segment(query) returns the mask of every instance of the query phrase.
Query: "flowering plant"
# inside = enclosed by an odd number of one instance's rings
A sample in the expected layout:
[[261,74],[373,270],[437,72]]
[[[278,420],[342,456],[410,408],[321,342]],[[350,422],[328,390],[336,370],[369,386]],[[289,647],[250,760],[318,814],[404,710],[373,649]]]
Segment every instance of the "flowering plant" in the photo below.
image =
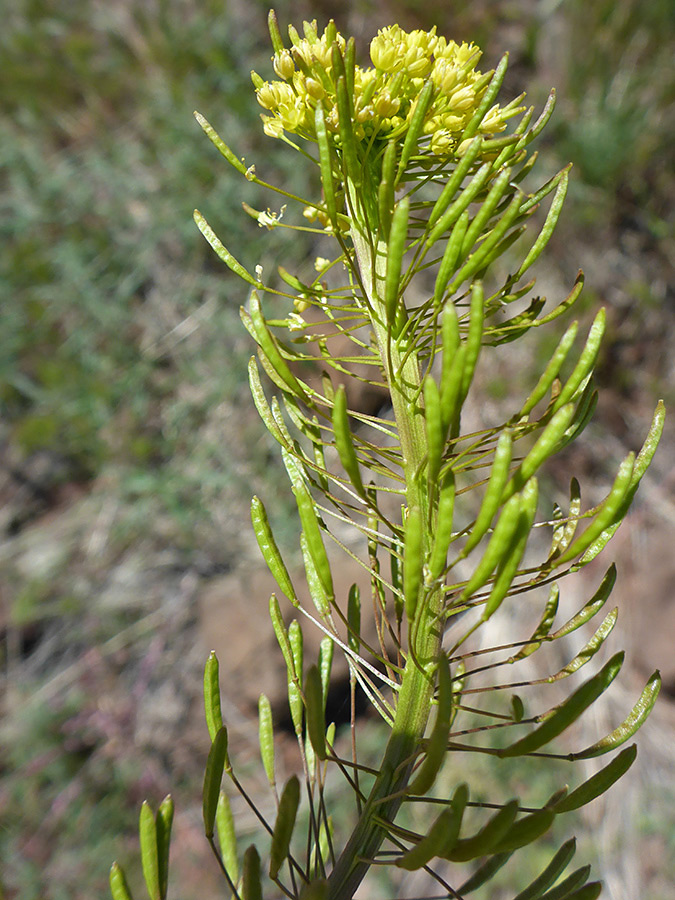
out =
[[[625,458],[604,501],[583,512],[579,484],[573,479],[567,510],[540,500],[536,473],[585,429],[596,403],[592,375],[605,325],[600,310],[581,349],[576,351],[577,323],[569,325],[526,399],[516,403],[506,421],[476,430],[462,428],[482,349],[511,342],[567,313],[583,289],[581,273],[568,296],[544,313],[545,297],[524,301],[535,284],[522,278],[542,253],[555,227],[567,189],[568,167],[531,192],[521,186],[537,160],[529,148],[553,113],[553,93],[537,119],[520,96],[502,108],[495,102],[508,64],[506,55],[493,72],[477,72],[479,50],[426,32],[383,28],[370,44],[371,69],[356,65],[354,39],[345,41],[331,22],[320,36],[313,21],[285,47],[273,12],[269,16],[276,81],[252,75],[267,135],[282,139],[319,167],[323,196],[303,199],[266,183],[235,155],[200,114],[197,120],[227,161],[251,182],[268,187],[301,208],[310,224],[285,225],[278,214],[245,207],[263,227],[299,227],[333,246],[308,280],[279,269],[283,284],[265,283],[260,267],[251,273],[224,247],[200,212],[196,224],[221,259],[253,289],[242,315],[275,396],[269,399],[255,358],[248,367],[254,403],[282,454],[301,522],[300,544],[313,607],[302,606],[259,497],[252,500],[251,515],[261,551],[287,602],[325,634],[317,662],[305,667],[300,622],[286,626],[276,595],[269,610],[288,674],[288,698],[305,782],[305,812],[300,816],[301,780],[295,775],[276,793],[273,722],[268,698],[260,698],[260,753],[276,806],[272,818],[256,808],[234,771],[220,708],[217,659],[212,653],[205,668],[206,717],[212,742],[204,784],[204,830],[234,898],[262,898],[266,878],[275,897],[350,899],[373,867],[427,872],[446,897],[463,898],[484,884],[518,851],[548,832],[556,818],[597,798],[631,766],[636,746],[623,749],[589,779],[540,803],[500,796],[488,802],[460,777],[449,795],[441,772],[448,758],[453,773],[461,772],[464,754],[489,754],[503,768],[514,758],[582,760],[602,756],[625,744],[646,718],[660,687],[656,672],[624,722],[585,749],[550,747],[607,689],[623,665],[618,653],[551,707],[540,685],[560,682],[593,660],[613,628],[617,610],[611,610],[566,666],[545,677],[499,677],[557,639],[571,635],[604,610],[616,576],[611,565],[593,596],[565,622],[556,624],[560,578],[581,569],[601,552],[623,519],[659,441],[664,413],[660,403],[643,447]],[[601,890],[585,866],[565,876],[575,845],[566,841],[517,900],[595,898]],[[152,898],[166,897],[171,804],[167,799],[155,818],[145,805],[140,819],[144,871]],[[353,741],[349,754],[325,716],[333,649],[345,654],[351,679]],[[378,766],[358,762],[354,691],[363,691],[391,731]],[[335,589],[327,539],[369,571],[373,610],[368,614],[355,584],[344,598]],[[268,835],[267,846],[251,844],[241,859],[224,775],[256,813]],[[349,833],[338,834],[324,794],[330,769],[342,775],[355,803]],[[527,633],[494,646],[480,635],[514,601],[530,609]],[[350,407],[349,386],[360,381],[387,397],[378,416]],[[280,320],[267,317],[261,295],[281,296],[289,310]],[[130,898],[122,870],[115,864],[110,880],[115,900]],[[533,240],[527,237],[533,212],[551,195],[549,209]],[[429,826],[413,829],[405,810],[427,804]],[[363,553],[354,552],[341,538],[346,523],[362,539]],[[351,349],[332,354],[328,342],[337,333]],[[318,358],[325,369],[320,385],[309,376]]]

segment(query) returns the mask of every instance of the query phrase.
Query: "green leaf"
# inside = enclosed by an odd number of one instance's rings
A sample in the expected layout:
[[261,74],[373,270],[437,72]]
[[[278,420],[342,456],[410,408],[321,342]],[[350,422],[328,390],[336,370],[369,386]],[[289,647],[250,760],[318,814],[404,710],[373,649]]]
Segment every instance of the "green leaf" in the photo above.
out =
[[634,744],[620,752],[610,763],[590,778],[554,807],[557,814],[571,811],[586,805],[604,793],[631,767],[637,755],[637,746]]
[[651,711],[661,688],[661,677],[657,669],[648,681],[638,701],[624,721],[609,734],[583,751],[571,755],[571,759],[585,759],[600,756],[620,746],[633,736],[642,725]]
[[227,758],[228,737],[226,728],[222,727],[215,735],[208,755],[205,773],[203,791],[203,818],[206,838],[212,838],[214,833],[214,826],[218,801],[223,773],[226,763],[229,768],[229,762]]
[[143,801],[141,808],[139,822],[139,829],[142,869],[150,900],[162,900],[160,884],[156,823],[155,818],[147,801]]
[[205,665],[204,676],[204,694],[205,716],[210,738],[212,741],[216,734],[223,726],[221,707],[219,679],[219,663],[215,652],[211,651]]
[[300,787],[298,777],[294,775],[287,781],[282,792],[279,804],[271,841],[269,874],[272,879],[276,879],[282,866],[288,855],[300,798]]
[[133,900],[123,869],[117,862],[114,862],[110,870],[109,881],[111,893],[113,900]]
[[596,700],[605,692],[620,670],[624,657],[624,652],[619,652],[612,657],[598,673],[589,679],[564,701],[547,714],[540,726],[508,747],[498,751],[499,757],[513,757],[534,752],[551,741],[569,727]]
[[576,848],[576,842],[574,838],[567,841],[556,853],[551,861],[537,878],[524,890],[517,895],[513,900],[539,900],[548,888],[555,882],[574,856]]
[[225,869],[232,882],[236,883],[238,879],[238,868],[237,845],[234,820],[230,803],[226,793],[222,790],[219,795],[216,811],[216,828],[221,856]]
[[161,900],[166,900],[168,889],[168,881],[170,846],[170,841],[174,812],[174,803],[171,795],[167,795],[159,806],[156,816],[156,837],[160,895]]

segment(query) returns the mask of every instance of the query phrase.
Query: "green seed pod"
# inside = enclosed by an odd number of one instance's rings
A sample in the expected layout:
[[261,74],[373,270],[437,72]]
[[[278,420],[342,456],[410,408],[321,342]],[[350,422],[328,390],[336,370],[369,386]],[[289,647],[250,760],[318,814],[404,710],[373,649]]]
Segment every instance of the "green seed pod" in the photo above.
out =
[[168,890],[168,879],[170,844],[170,839],[174,813],[174,803],[171,795],[167,795],[159,806],[155,821],[160,894],[161,900],[165,900]]
[[[464,258],[476,244],[493,212],[508,189],[511,180],[512,172],[510,168],[505,168],[499,174],[493,183],[486,197],[467,230],[461,250],[461,257]],[[520,198],[518,212],[520,212]]]
[[157,837],[155,818],[147,801],[143,801],[141,808],[139,822],[139,831],[142,867],[147,889],[151,900],[162,900],[160,884]]
[[607,791],[631,767],[637,756],[637,746],[634,744],[619,753],[610,763],[586,781],[554,807],[557,814],[578,809],[586,805]]
[[338,225],[336,195],[333,173],[332,156],[327,133],[323,107],[318,103],[315,110],[315,128],[319,153],[319,163],[325,204],[327,213],[335,231],[339,230]]
[[245,852],[243,862],[242,895],[242,900],[263,900],[261,877],[261,870],[260,859],[256,846],[250,845]]
[[492,105],[502,85],[508,64],[508,53],[504,53],[499,63],[492,76],[488,87],[480,101],[479,105],[463,132],[459,142],[461,143],[475,135],[485,115]]
[[224,246],[206,220],[198,210],[194,210],[193,216],[194,220],[202,234],[221,260],[237,275],[246,282],[257,288],[262,287],[261,282],[247,271]]
[[512,800],[496,812],[480,830],[470,837],[458,840],[445,858],[455,862],[467,862],[490,853],[495,846],[499,843],[512,827],[517,815],[519,804],[517,800]]
[[310,552],[307,539],[305,533],[301,533],[300,538],[301,547],[307,582],[311,598],[319,615],[324,618],[328,617],[330,613],[330,600],[319,577],[314,560]]
[[406,195],[395,206],[391,224],[387,252],[384,298],[387,321],[392,327],[396,322],[398,302],[401,289],[401,271],[408,231],[409,199]]
[[557,612],[560,592],[557,584],[552,584],[545,608],[541,619],[531,638],[512,658],[513,662],[523,659],[535,652],[541,645],[544,639],[548,636]]
[[608,735],[579,753],[571,754],[571,759],[586,759],[599,756],[618,748],[635,734],[646,720],[656,700],[661,688],[661,679],[660,674],[657,670],[649,679],[638,701],[624,721]]
[[573,404],[568,404],[560,409],[552,418],[529,452],[520,464],[505,489],[503,500],[511,496],[529,480],[543,463],[554,454],[566,430],[573,418],[575,410]]
[[542,809],[521,818],[513,824],[508,832],[492,850],[497,853],[512,852],[531,843],[550,829],[556,814],[551,810]]
[[275,11],[271,9],[268,14],[268,28],[272,45],[275,53],[281,53],[285,49],[278,25]]
[[414,620],[422,579],[423,524],[421,512],[419,507],[409,507],[405,524],[404,561],[403,579],[404,587],[404,598],[406,615],[410,625]]
[[130,890],[128,886],[125,874],[121,866],[115,861],[110,869],[109,881],[111,893],[113,900],[133,900]]
[[403,176],[409,161],[416,148],[423,127],[424,121],[434,96],[435,87],[432,80],[428,80],[416,98],[412,113],[408,121],[408,125],[402,149],[396,176],[396,184],[398,184]]
[[321,640],[319,652],[319,669],[321,682],[323,702],[323,707],[325,711],[329,688],[334,652],[334,642],[328,635]]
[[236,156],[220,137],[206,119],[199,112],[195,111],[194,115],[197,121],[203,130],[222,155],[240,174],[245,175],[247,171],[245,164],[239,159]]
[[427,482],[429,493],[433,496],[438,488],[437,481],[445,449],[445,434],[441,411],[440,392],[435,380],[431,376],[427,376],[424,381],[425,417],[427,440]]
[[567,191],[569,166],[560,173],[559,183],[546,219],[542,228],[532,247],[526,256],[516,274],[515,279],[520,279],[525,272],[538,258],[549,241],[557,224]]
[[429,578],[432,583],[441,577],[446,568],[448,551],[452,536],[455,497],[456,491],[454,473],[449,469],[444,478],[440,489],[437,518],[429,564]]
[[466,397],[472,382],[481,348],[484,325],[484,294],[481,282],[476,282],[472,285],[471,292],[469,327],[466,341],[464,345],[464,363],[460,393],[462,400]]
[[578,525],[581,506],[581,496],[579,483],[574,477],[570,484],[570,504],[566,522],[564,522],[554,528],[551,550],[549,554],[549,559],[553,559],[558,556],[567,549],[576,532]]
[[272,594],[269,602],[269,612],[274,631],[285,661],[289,673],[294,673],[294,668],[293,655],[277,598],[275,594]]
[[255,357],[251,357],[248,368],[249,376],[249,383],[254,403],[259,414],[268,431],[282,447],[289,449],[285,436],[276,424],[263,390]]
[[256,539],[264,559],[271,573],[282,591],[294,606],[298,606],[298,600],[287,569],[284,563],[272,532],[264,505],[258,497],[254,496],[251,502],[251,518]]
[[332,421],[335,438],[335,442],[341,462],[356,492],[365,499],[366,493],[362,480],[357,457],[349,424],[345,386],[341,384],[335,394],[333,400]]
[[579,388],[593,370],[598,356],[605,327],[606,315],[603,307],[597,314],[592,325],[584,348],[575,367],[554,403],[552,411],[557,411],[575,397]]
[[555,640],[571,633],[589,621],[603,608],[613,589],[616,579],[616,567],[613,563],[608,569],[597,591],[578,612],[556,631],[551,634],[551,639]]
[[463,590],[457,605],[461,605],[481,587],[486,583],[503,557],[509,551],[511,540],[518,525],[522,508],[520,495],[514,495],[505,504],[486,549],[471,578]]
[[490,476],[479,512],[462,552],[462,556],[467,556],[478,544],[487,531],[500,505],[503,492],[508,479],[512,456],[512,429],[506,429],[501,433],[496,447]]
[[[448,181],[444,187],[429,216],[429,227],[433,228],[448,208],[479,153],[482,146],[482,137],[475,137],[454,169]],[[428,249],[437,238],[432,241],[430,237],[427,241]]]
[[475,870],[467,881],[462,884],[459,889],[460,896],[464,896],[480,887],[492,879],[498,870],[503,867],[510,858],[512,853],[507,852],[490,856],[485,863],[484,863]]
[[599,650],[613,629],[618,617],[618,608],[614,608],[606,617],[594,634],[572,661],[565,666],[555,675],[547,679],[552,682],[561,679],[570,675],[577,671],[591,659]]
[[358,653],[360,645],[361,621],[361,610],[360,591],[357,584],[353,584],[350,588],[348,598],[348,614],[347,618],[349,631],[348,638],[348,645],[354,652]]
[[205,715],[210,738],[212,740],[223,725],[221,709],[219,678],[219,664],[216,653],[212,650],[205,665],[204,678],[204,693]]
[[303,712],[303,704],[300,689],[302,682],[304,664],[303,635],[301,627],[297,620],[293,620],[289,625],[288,634],[288,640],[291,653],[291,663],[288,667],[288,688],[289,706],[296,735],[300,736],[302,732]]
[[397,150],[397,142],[392,140],[388,142],[386,149],[383,156],[381,181],[378,190],[378,208],[380,235],[385,241],[389,240],[391,222],[395,204],[395,189],[394,185]]
[[557,707],[538,718],[543,721],[540,725],[527,735],[497,753],[501,757],[512,757],[532,753],[547,744],[570,726],[596,700],[605,692],[620,670],[625,654],[621,652],[614,655],[597,674],[591,677]]
[[[342,157],[347,179],[357,188],[361,186],[362,182],[361,168],[358,163],[358,154],[356,141],[353,130],[352,111],[345,76],[341,75],[336,80],[336,93],[338,116],[338,127],[341,143]],[[338,48],[334,45],[333,60],[337,57],[342,58]]]
[[468,210],[464,210],[455,223],[450,234],[438,271],[434,289],[434,302],[439,307],[443,301],[447,286],[456,269],[460,256],[461,249],[469,222],[469,215]]
[[287,782],[282,791],[272,836],[270,853],[269,874],[272,879],[276,879],[283,864],[288,856],[300,798],[300,787],[298,779],[294,774]]
[[264,318],[257,293],[252,290],[249,301],[250,315],[254,330],[254,336],[265,356],[281,380],[283,390],[288,391],[305,401],[306,397],[305,391],[291,371],[281,354]]
[[[483,188],[490,176],[492,169],[489,163],[485,163],[478,170],[469,183],[455,200],[443,213],[433,226],[427,238],[425,246],[429,250],[443,234],[450,228]],[[443,195],[442,193],[439,202]]]
[[307,729],[313,750],[320,760],[326,760],[327,750],[325,740],[325,733],[326,729],[323,694],[320,675],[316,666],[311,666],[307,673],[304,688]]
[[540,900],[546,890],[554,884],[574,856],[576,848],[576,842],[574,838],[567,841],[556,853],[550,862],[542,872],[524,891],[520,892],[513,900]]
[[227,755],[228,737],[226,728],[222,727],[214,737],[207,760],[204,780],[203,795],[203,817],[206,837],[210,839],[213,837],[217,805],[223,773],[225,766],[230,770],[229,760]]
[[235,885],[237,883],[239,872],[237,853],[237,845],[233,814],[227,793],[220,791],[216,812],[216,828],[222,861],[228,876]]
[[259,742],[262,762],[270,785],[273,791],[275,790],[275,765],[274,736],[272,714],[270,701],[264,693],[260,695],[258,704],[259,724]]
[[395,865],[408,871],[415,871],[424,867],[433,857],[443,857],[447,853],[451,835],[457,830],[456,826],[458,814],[454,807],[450,806],[442,811],[432,825],[428,833],[413,847],[396,860]]
[[407,791],[414,795],[424,795],[431,789],[446,757],[449,733],[453,714],[453,696],[449,665],[447,658],[444,654],[439,660],[438,667],[438,701],[436,719],[430,736],[428,740],[424,760],[415,777],[409,785]]

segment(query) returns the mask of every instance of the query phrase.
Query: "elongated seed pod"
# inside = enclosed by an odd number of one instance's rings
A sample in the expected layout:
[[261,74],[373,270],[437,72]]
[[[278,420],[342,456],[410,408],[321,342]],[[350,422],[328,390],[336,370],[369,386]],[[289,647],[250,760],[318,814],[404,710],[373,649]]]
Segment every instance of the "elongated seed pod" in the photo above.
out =
[[433,785],[447,754],[448,738],[452,719],[453,707],[453,695],[449,664],[446,656],[442,655],[439,659],[438,666],[438,702],[435,722],[430,736],[428,740],[424,759],[415,777],[409,785],[407,790],[409,794],[420,795],[426,794]]
[[322,104],[317,104],[315,111],[315,129],[319,153],[319,164],[325,204],[328,215],[334,230],[338,230],[336,194],[333,176],[331,153]]
[[139,832],[142,866],[145,883],[151,900],[161,900],[156,825],[155,818],[147,801],[143,801],[141,808],[139,820]]
[[263,900],[260,858],[256,846],[250,845],[245,852],[243,862],[242,885],[242,900]]
[[473,574],[462,592],[459,601],[460,605],[485,584],[504,555],[509,549],[511,540],[517,527],[522,507],[520,495],[515,495],[507,501],[503,508],[487,547]]
[[426,835],[413,847],[396,860],[395,865],[408,871],[415,871],[425,866],[432,858],[443,855],[448,843],[449,835],[455,831],[455,824],[457,817],[457,811],[451,806],[442,811],[434,822]]
[[424,120],[431,104],[435,89],[433,81],[428,80],[418,95],[409,119],[396,176],[396,183],[400,182],[410,159],[415,149],[423,128]]
[[254,329],[256,341],[283,383],[284,389],[303,399],[306,399],[305,391],[291,371],[280,352],[263,316],[258,295],[254,290],[250,297],[249,306],[251,319]]
[[616,566],[613,562],[606,572],[597,590],[577,614],[573,616],[551,635],[551,640],[556,640],[573,632],[591,620],[604,606],[612,591],[616,581],[617,573]]
[[471,289],[469,328],[466,341],[464,345],[465,353],[460,395],[462,399],[466,397],[474,376],[476,366],[481,348],[484,325],[484,294],[481,282],[475,282]]
[[275,788],[275,767],[274,736],[272,714],[270,701],[264,693],[260,693],[258,705],[259,723],[259,741],[261,757],[266,775],[273,792]]
[[326,759],[327,753],[325,738],[325,718],[322,687],[320,674],[316,666],[311,666],[307,673],[304,688],[307,729],[313,750],[318,758],[322,760]]
[[448,551],[452,536],[455,496],[456,491],[454,473],[450,469],[444,477],[440,490],[437,516],[431,553],[429,563],[429,578],[432,583],[440,578],[446,567]]
[[109,881],[111,893],[113,900],[133,900],[126,878],[124,871],[118,863],[114,862],[110,870]]
[[348,637],[348,645],[353,651],[358,653],[360,645],[361,621],[361,611],[360,590],[357,584],[353,584],[350,588],[348,598],[348,626],[349,630]]
[[579,388],[592,371],[598,356],[605,327],[606,315],[603,307],[597,314],[592,325],[584,348],[575,367],[554,403],[552,410],[556,411],[573,399]]
[[625,774],[635,761],[637,754],[637,746],[634,744],[620,752],[611,762],[564,798],[555,808],[556,813],[568,812],[583,807],[604,793],[620,778]]
[[227,793],[220,791],[216,812],[216,829],[220,849],[220,853],[226,872],[233,883],[237,883],[239,871],[237,853],[237,845],[233,814]]
[[624,653],[620,652],[612,657],[598,673],[589,679],[552,711],[547,712],[542,723],[531,732],[504,749],[498,751],[499,757],[512,757],[534,752],[555,738],[579,718],[582,713],[605,692],[620,670],[623,663]]
[[301,533],[300,538],[301,548],[307,583],[312,601],[316,607],[317,611],[322,618],[328,617],[330,613],[330,600],[319,577],[315,563],[310,551],[305,533]]
[[263,390],[255,357],[251,357],[248,368],[249,376],[249,383],[255,406],[265,426],[272,436],[284,447],[289,448],[284,435],[276,424]]
[[214,738],[208,755],[205,773],[203,791],[203,818],[206,837],[210,839],[214,834],[214,827],[219,794],[224,768],[229,765],[227,750],[228,750],[228,736],[226,728],[222,727],[217,733]]
[[224,246],[204,217],[198,210],[194,210],[193,217],[201,233],[221,260],[237,275],[243,280],[255,287],[262,287],[261,282],[247,271]]
[[383,156],[381,180],[378,189],[378,208],[379,224],[381,237],[387,241],[389,240],[391,222],[395,204],[395,173],[397,149],[397,142],[392,140],[388,142],[386,149]]
[[221,706],[219,678],[219,663],[215,652],[211,651],[205,665],[204,678],[204,695],[205,715],[210,738],[212,740],[223,725]]
[[459,142],[460,144],[475,135],[485,115],[489,109],[498,93],[503,82],[508,64],[509,55],[506,52],[501,58],[499,63],[492,76],[488,87],[483,96],[476,111],[468,123],[463,132]]
[[400,286],[402,263],[408,231],[409,197],[403,197],[395,207],[391,225],[387,251],[384,298],[387,321],[392,327],[396,320],[397,307],[400,293]]
[[203,130],[222,155],[240,174],[245,175],[247,171],[247,167],[232,151],[217,133],[206,119],[198,112],[194,110],[194,115],[197,121]]
[[547,680],[551,682],[559,680],[573,674],[593,658],[594,655],[598,652],[613,629],[616,623],[618,616],[618,607],[611,610],[593,635],[571,661],[561,669],[554,676],[550,676]]
[[487,531],[495,514],[500,506],[504,488],[508,480],[512,456],[512,429],[505,429],[500,436],[496,447],[490,476],[479,512],[462,552],[463,557],[468,555],[478,544]]
[[273,9],[268,12],[268,28],[272,45],[275,53],[281,53],[285,49],[278,25],[275,11]]
[[505,837],[493,848],[493,852],[511,852],[531,843],[546,832],[551,826],[555,817],[555,812],[547,809],[542,809],[521,818],[513,825]]
[[434,302],[438,307],[442,302],[449,282],[456,268],[469,221],[469,215],[468,210],[464,210],[455,223],[448,239],[436,278],[434,290]]
[[167,795],[159,806],[155,819],[158,869],[160,896],[161,900],[165,900],[168,892],[168,882],[170,841],[174,812],[174,802],[171,795]]
[[424,381],[425,415],[425,420],[427,440],[427,481],[429,493],[435,496],[437,485],[437,481],[443,457],[445,446],[445,432],[441,409],[440,392],[435,379],[431,376],[427,376]]
[[568,183],[568,176],[570,165],[560,172],[560,179],[550,208],[543,226],[537,238],[519,268],[515,277],[517,281],[538,258],[548,243],[556,227],[560,215],[567,191]]
[[576,848],[576,840],[572,838],[563,844],[542,872],[524,891],[520,892],[513,900],[538,900],[557,880],[574,856]]
[[621,724],[610,733],[581,752],[571,754],[570,758],[574,760],[591,758],[599,756],[618,748],[635,734],[646,720],[658,696],[661,686],[661,678],[658,670],[652,674],[635,706]]
[[333,400],[332,421],[336,445],[341,462],[354,488],[360,496],[365,499],[366,493],[361,476],[348,418],[346,391],[344,385],[340,385],[335,393]]
[[433,207],[429,217],[429,228],[433,228],[440,218],[448,208],[479,153],[482,145],[482,137],[475,137],[456,166]]
[[[338,116],[338,128],[342,146],[342,157],[347,177],[356,188],[360,187],[362,183],[362,175],[358,160],[357,147],[353,129],[351,106],[345,76],[341,75],[336,80],[336,93]],[[333,58],[337,57],[342,58],[335,44]]]
[[258,497],[254,496],[251,502],[251,518],[256,539],[264,559],[271,573],[282,591],[294,606],[298,606],[298,600],[287,569],[284,563],[272,532],[264,505]]
[[519,465],[506,487],[503,499],[511,496],[524,485],[543,463],[555,453],[559,443],[573,418],[575,410],[572,403],[560,408],[549,422],[529,452]]
[[412,506],[408,510],[405,526],[404,559],[404,567],[403,576],[405,611],[409,623],[413,622],[417,606],[422,578],[422,560],[423,539],[422,516],[419,507]]
[[[512,173],[511,168],[505,168],[499,174],[493,183],[485,199],[478,210],[467,230],[461,250],[462,259],[475,245],[489,219],[500,201],[508,189]],[[519,212],[521,202],[519,199]]]
[[455,200],[444,212],[430,231],[425,246],[430,249],[436,242],[454,223],[474,199],[487,182],[491,173],[491,164],[485,163],[478,170],[469,183]]
[[539,623],[528,642],[522,646],[520,650],[513,656],[513,662],[525,658],[535,652],[541,645],[544,639],[548,636],[556,615],[558,608],[560,591],[557,584],[553,584],[550,589],[549,596]]
[[323,703],[324,712],[328,696],[334,651],[334,642],[329,636],[325,636],[321,641],[319,651],[319,670],[321,682]]
[[495,845],[506,835],[516,819],[519,806],[518,800],[514,799],[506,804],[494,814],[480,830],[470,837],[458,840],[445,858],[455,862],[467,862],[490,853]]
[[288,856],[300,798],[300,787],[298,777],[294,775],[286,783],[281,795],[271,841],[269,874],[272,879],[276,879],[283,864]]
[[573,322],[568,328],[559,343],[544,371],[540,377],[534,389],[527,399],[520,412],[518,418],[522,418],[530,413],[538,403],[546,395],[558,374],[574,342],[578,329],[578,322]]

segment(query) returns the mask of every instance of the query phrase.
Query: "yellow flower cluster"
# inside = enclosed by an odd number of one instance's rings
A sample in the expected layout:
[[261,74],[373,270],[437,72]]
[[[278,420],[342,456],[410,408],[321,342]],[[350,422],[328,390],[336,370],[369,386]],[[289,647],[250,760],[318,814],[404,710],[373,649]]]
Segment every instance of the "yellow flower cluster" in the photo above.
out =
[[[436,30],[406,32],[397,25],[380,30],[369,46],[373,68],[355,66],[351,101],[355,139],[368,145],[375,138],[387,139],[405,134],[422,88],[429,80],[434,84],[433,98],[425,117],[421,140],[437,156],[450,156],[457,151],[460,136],[479,105],[489,80],[474,68],[482,52],[473,44],[458,44],[436,35]],[[345,40],[331,25],[319,36],[315,21],[305,24],[303,39],[291,28],[291,48],[278,51],[273,58],[274,69],[280,80],[267,82],[254,72],[252,76],[259,104],[273,115],[262,115],[265,133],[280,138],[285,131],[315,141],[315,107],[322,104],[328,131],[338,133],[337,89],[332,54],[333,42],[344,54]],[[495,105],[484,116],[479,131],[490,135],[502,131],[512,111]]]

